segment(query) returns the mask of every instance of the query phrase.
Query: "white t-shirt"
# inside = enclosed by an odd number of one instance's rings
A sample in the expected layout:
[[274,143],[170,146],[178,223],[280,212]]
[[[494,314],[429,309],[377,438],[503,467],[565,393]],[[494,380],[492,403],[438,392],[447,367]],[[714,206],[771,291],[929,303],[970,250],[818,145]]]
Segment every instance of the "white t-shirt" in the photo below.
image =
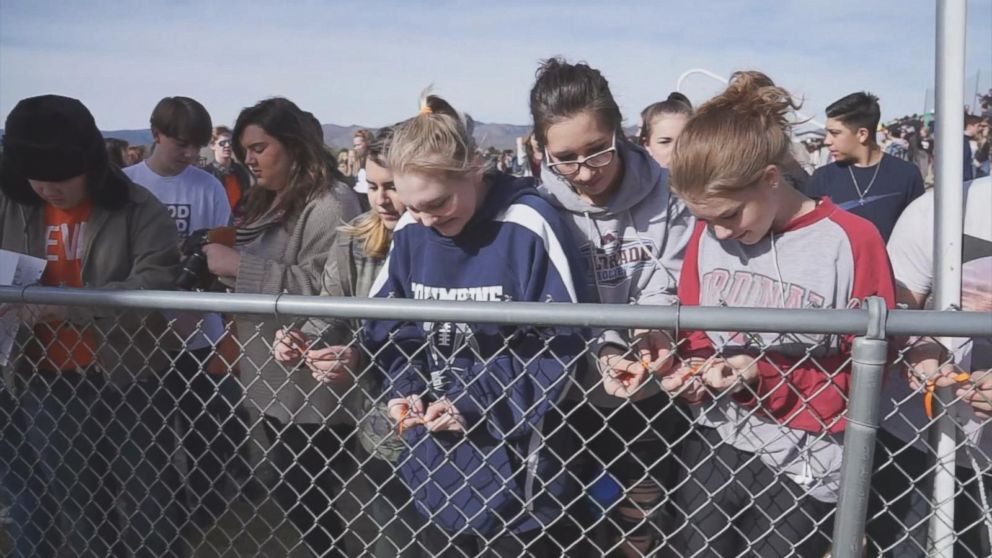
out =
[[[984,177],[964,184],[965,205],[962,246],[962,309],[967,311],[992,312],[992,218],[992,178]],[[935,217],[934,194],[931,190],[912,202],[899,218],[888,243],[888,250],[896,282],[915,293],[928,295],[927,307],[932,308],[933,272],[933,250]],[[892,375],[883,389],[883,425],[886,430],[907,442],[912,442],[921,450],[927,451],[925,436],[917,434],[930,422],[926,417],[921,394],[912,392],[902,376]],[[969,440],[984,449],[974,454],[992,455],[992,421],[978,418],[969,405],[959,402],[949,409]],[[992,339],[986,338],[955,339],[951,348],[957,364],[964,370],[985,370],[992,367]],[[970,456],[959,456],[958,465],[970,466]]]
[[193,166],[189,166],[178,175],[169,177],[161,176],[156,173],[144,161],[124,169],[124,173],[134,182],[148,189],[165,205],[176,224],[181,237],[185,238],[192,232],[200,229],[227,226],[231,218],[230,204],[223,186],[212,174]]
[[366,172],[364,168],[361,168],[357,175],[356,182],[354,187],[354,191],[361,194],[368,194],[368,186],[366,178]]
[[[186,238],[190,233],[200,229],[206,229],[229,225],[231,220],[230,204],[223,186],[212,174],[191,165],[177,175],[168,177],[157,174],[144,161],[122,170],[134,182],[146,188],[164,204],[175,222],[181,237]],[[223,322],[219,314],[203,314],[200,331],[187,341],[187,349],[199,349],[211,345],[209,340],[216,341],[222,337],[224,330]],[[200,317],[179,313],[168,313],[167,317],[194,324]]]

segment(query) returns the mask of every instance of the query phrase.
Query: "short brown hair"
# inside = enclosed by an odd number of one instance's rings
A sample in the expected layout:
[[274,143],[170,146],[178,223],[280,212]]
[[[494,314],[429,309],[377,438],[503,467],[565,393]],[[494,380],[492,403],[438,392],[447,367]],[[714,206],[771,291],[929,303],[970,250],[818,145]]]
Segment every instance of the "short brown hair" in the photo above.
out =
[[214,143],[218,140],[220,136],[225,135],[233,137],[233,132],[229,127],[225,126],[215,126],[213,130],[210,143]]
[[150,122],[152,129],[169,137],[179,139],[201,147],[209,144],[212,132],[212,124],[210,116],[204,106],[195,100],[187,97],[176,96],[163,98],[155,107],[150,118]]
[[374,137],[372,132],[366,129],[359,129],[353,134],[353,138],[362,138],[369,146],[374,141]]

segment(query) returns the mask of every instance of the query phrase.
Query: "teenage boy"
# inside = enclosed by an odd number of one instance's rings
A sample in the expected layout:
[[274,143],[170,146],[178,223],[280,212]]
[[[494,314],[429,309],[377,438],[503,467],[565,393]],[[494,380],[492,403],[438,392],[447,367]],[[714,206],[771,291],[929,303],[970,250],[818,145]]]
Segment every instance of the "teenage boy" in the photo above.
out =
[[[176,319],[176,333],[182,337],[185,347],[174,362],[176,373],[165,382],[180,406],[180,438],[191,458],[190,473],[190,498],[192,511],[217,517],[224,511],[225,503],[219,489],[226,459],[232,454],[233,440],[226,437],[220,426],[230,422],[233,414],[229,395],[238,391],[223,384],[236,381],[227,374],[210,375],[204,369],[225,329],[219,314],[194,315],[177,313],[171,316]],[[150,119],[154,148],[149,159],[123,170],[132,180],[148,189],[166,206],[174,220],[180,236],[184,238],[196,230],[229,225],[231,210],[226,192],[220,182],[210,173],[195,166],[200,150],[212,140],[212,123],[207,110],[196,100],[186,97],[166,97],[155,106]]]
[[857,92],[846,96],[828,106],[826,110],[827,119],[825,144],[830,150],[835,162],[815,170],[806,193],[812,197],[829,196],[836,205],[869,220],[878,228],[884,239],[888,239],[902,211],[916,198],[924,192],[923,180],[918,168],[909,162],[884,154],[875,137],[880,118],[880,109],[877,97],[867,92]]
[[241,204],[251,184],[250,175],[247,169],[233,158],[232,131],[227,126],[216,126],[213,130],[209,146],[213,152],[214,161],[205,169],[221,182],[226,192],[231,210],[236,217],[239,213]]

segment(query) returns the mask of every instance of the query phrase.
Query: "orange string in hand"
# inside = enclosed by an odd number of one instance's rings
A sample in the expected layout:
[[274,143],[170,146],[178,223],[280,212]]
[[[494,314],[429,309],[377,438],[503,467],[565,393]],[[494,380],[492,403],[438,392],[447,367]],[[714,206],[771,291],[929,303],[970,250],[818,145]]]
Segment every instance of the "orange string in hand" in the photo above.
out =
[[[933,419],[933,405],[934,393],[936,389],[936,380],[932,379],[926,382],[926,392],[924,398],[924,405],[926,414],[929,419]],[[970,374],[966,372],[955,374],[954,381],[960,383],[970,380]]]
[[682,379],[684,381],[692,377],[697,375],[703,368],[704,362],[690,367],[687,373],[683,374]]
[[[398,432],[400,437],[402,437],[405,431],[409,427],[405,425],[407,417],[410,413],[410,409],[407,405],[403,410],[401,414],[398,426]],[[420,425],[425,424],[423,418],[415,417],[414,419],[410,419],[413,421],[413,425]]]

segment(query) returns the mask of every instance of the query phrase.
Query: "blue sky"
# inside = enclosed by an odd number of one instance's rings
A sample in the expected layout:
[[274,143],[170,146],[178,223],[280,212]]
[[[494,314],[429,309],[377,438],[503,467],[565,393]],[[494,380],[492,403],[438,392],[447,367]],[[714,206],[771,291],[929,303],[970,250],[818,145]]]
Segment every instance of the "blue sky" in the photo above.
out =
[[[164,95],[187,95],[202,101],[217,123],[232,123],[240,109],[268,96],[285,95],[326,122],[382,126],[415,114],[419,90],[428,85],[482,122],[528,123],[527,98],[539,59],[557,54],[586,61],[604,72],[629,124],[646,104],[665,98],[683,71],[701,66],[723,76],[742,68],[761,69],[805,100],[805,111],[821,119],[824,106],[851,91],[868,89],[881,97],[884,118],[922,111],[926,89],[934,87],[934,0],[736,1],[551,2],[506,0],[497,2],[255,1],[142,1],[0,0],[0,117],[4,118],[20,98],[48,92],[77,97],[90,107],[102,129],[145,128],[153,105]],[[992,0],[968,0],[967,76],[980,73],[983,90],[992,80]],[[718,91],[717,83],[695,76],[684,87],[696,103]]]

